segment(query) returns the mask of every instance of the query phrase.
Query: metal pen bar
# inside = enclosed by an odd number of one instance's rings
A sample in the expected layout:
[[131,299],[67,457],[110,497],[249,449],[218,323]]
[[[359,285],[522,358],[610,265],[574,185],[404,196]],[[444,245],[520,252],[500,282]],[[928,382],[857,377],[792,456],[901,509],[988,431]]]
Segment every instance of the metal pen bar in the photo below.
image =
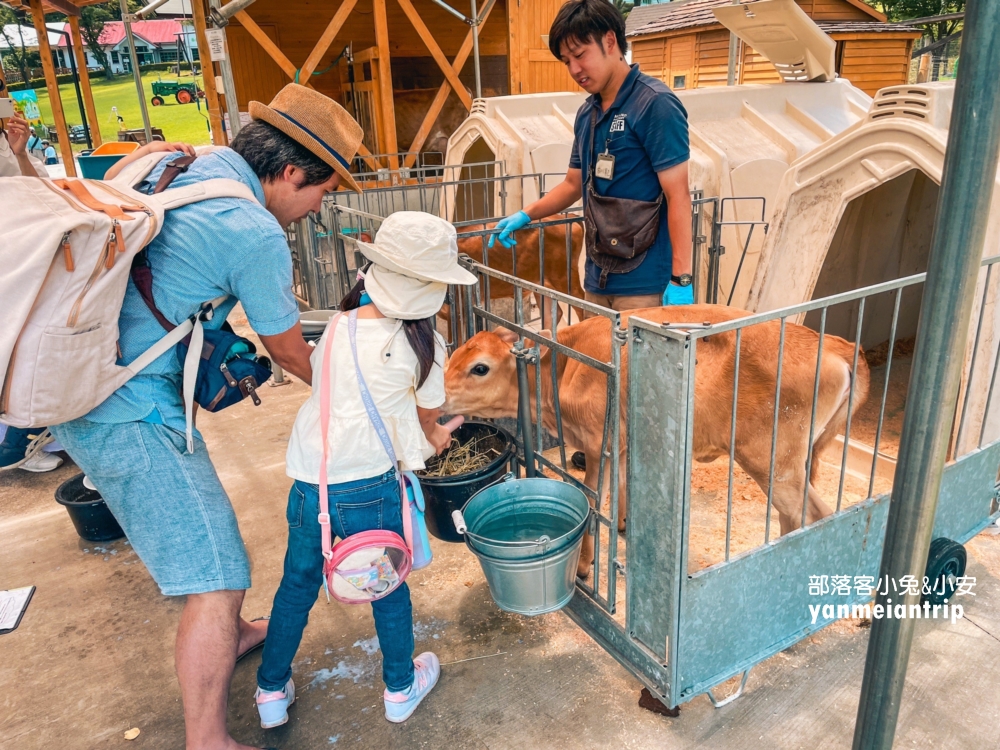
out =
[[838,489],[836,511],[841,510],[848,458],[851,425],[853,416],[853,403],[856,390],[857,370],[865,306],[867,298],[862,297],[860,301],[858,318],[856,329],[854,348],[851,372],[852,374],[848,400],[848,410],[844,438],[844,443]]
[[[946,150],[905,414],[879,574],[897,580],[906,574],[920,576],[924,572],[933,530],[940,487],[964,366],[963,355],[968,338],[980,255],[984,244],[1000,149],[1000,57],[1000,3],[983,0],[967,0],[962,61],[956,84]],[[853,750],[889,749],[893,743],[915,624],[914,619],[873,619],[853,741]],[[917,596],[906,595],[904,603],[917,603]],[[876,604],[885,606],[885,595],[879,593]]]
[[984,411],[984,415],[981,426],[978,443],[978,447],[982,448],[987,427],[987,419],[990,414],[998,370],[1000,370],[1000,346],[998,346],[996,355],[994,360],[992,373]]
[[585,494],[591,500],[596,500],[596,495],[595,491],[584,483],[574,477],[568,471],[563,469],[549,459],[541,455],[536,455],[535,459],[539,466],[544,467],[550,470],[564,481],[571,484]]
[[542,369],[540,348],[536,345],[532,350],[531,357],[534,363],[536,402],[536,411],[535,415],[536,421],[535,433],[536,439],[536,454],[540,455],[544,452],[543,443],[544,431],[542,412]]
[[618,317],[617,313],[599,305],[576,298],[553,289],[549,289],[491,268],[486,265],[478,263],[467,257],[459,256],[459,264],[474,273],[480,273],[487,276],[542,296],[547,295],[557,301],[580,308],[587,312],[613,320]]
[[[560,397],[558,379],[558,354],[550,349],[550,362],[553,396],[554,412],[556,421],[557,439],[559,446],[561,466],[564,472],[568,470],[567,466],[564,434],[562,420]],[[552,319],[552,340],[558,340],[558,314]]]
[[611,349],[613,373],[608,378],[610,392],[611,430],[610,460],[611,464],[609,501],[610,509],[610,522],[608,532],[608,598],[611,612],[615,613],[616,603],[617,575],[614,563],[617,558],[618,548],[619,520],[619,507],[621,500],[620,460],[622,448],[621,423],[621,349],[627,342],[627,331],[622,330],[618,325],[613,325],[611,332]]
[[119,4],[129,48],[129,57],[136,86],[145,135],[147,144],[152,143],[153,136],[149,118],[139,64],[131,22],[132,17],[127,6],[127,0],[119,0]]
[[[530,401],[530,396],[528,388],[527,363],[523,337],[514,346],[513,351],[515,356],[518,387],[518,417],[520,425],[521,439],[524,455],[524,463],[527,477],[532,478],[536,476],[536,467],[534,455]],[[514,308],[516,324],[523,329],[523,302],[519,295],[515,295],[515,304]]]
[[902,291],[902,287],[896,290],[893,316],[891,325],[882,396],[876,430],[868,492],[869,497],[873,495],[876,475],[877,463],[879,455],[880,442],[884,423],[884,417],[891,374],[891,369],[894,351]]
[[742,329],[738,329],[736,333],[735,347],[732,406],[728,476],[725,558],[727,562],[730,558],[733,492],[735,459],[735,448],[737,436],[736,424],[738,397],[739,373],[741,347]]
[[[777,319],[795,316],[843,303],[918,284],[925,281],[927,274],[921,273],[886,282],[879,283],[848,292],[840,293],[809,302],[778,308],[774,310],[716,324],[702,330],[692,329],[692,337],[701,338]],[[1000,254],[983,259],[979,265],[984,267],[1000,262]]]
[[[986,275],[983,298],[979,313],[977,325],[965,389],[962,407],[960,414],[959,425],[955,445],[955,454],[957,458],[965,431],[966,421],[973,380],[975,376],[975,369],[986,307],[986,291],[988,290],[993,266],[988,266]],[[984,421],[987,416],[984,412]]]
[[800,528],[804,528],[806,524],[809,496],[809,492],[811,488],[811,475],[816,414],[819,394],[822,368],[822,357],[828,308],[822,309],[817,353],[817,357],[809,433],[809,437],[807,445],[807,454],[802,513]]
[[773,504],[773,499],[775,464],[777,448],[780,401],[781,384],[786,325],[786,319],[782,317],[780,327],[779,343],[776,375],[775,398],[772,429],[772,438],[769,471],[765,525],[765,544],[769,542],[770,532],[771,511]]
[[613,370],[613,366],[583,354],[561,343],[542,336],[537,332],[512,322],[492,313],[484,308],[476,305],[474,309],[475,314],[481,318],[544,344],[554,350],[606,374],[610,374]]

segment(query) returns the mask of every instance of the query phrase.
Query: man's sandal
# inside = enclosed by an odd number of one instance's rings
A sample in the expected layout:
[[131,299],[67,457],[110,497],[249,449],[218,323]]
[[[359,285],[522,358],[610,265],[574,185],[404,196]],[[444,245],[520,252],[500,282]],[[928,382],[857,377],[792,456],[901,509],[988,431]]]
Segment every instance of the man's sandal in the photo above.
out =
[[[248,648],[238,655],[236,659],[236,664],[252,653],[262,648],[266,640],[266,633],[265,638],[256,644]],[[270,617],[269,615],[256,618],[249,622],[269,621]],[[268,748],[264,750],[273,750]]]

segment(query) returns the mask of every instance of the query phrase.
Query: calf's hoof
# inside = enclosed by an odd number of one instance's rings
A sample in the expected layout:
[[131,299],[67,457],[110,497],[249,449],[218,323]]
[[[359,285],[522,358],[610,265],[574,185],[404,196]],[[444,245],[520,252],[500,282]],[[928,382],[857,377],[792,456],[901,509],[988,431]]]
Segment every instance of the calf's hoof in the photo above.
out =
[[593,564],[591,560],[591,562],[585,564],[582,562],[578,563],[577,576],[580,580],[584,580],[588,578],[590,574]]

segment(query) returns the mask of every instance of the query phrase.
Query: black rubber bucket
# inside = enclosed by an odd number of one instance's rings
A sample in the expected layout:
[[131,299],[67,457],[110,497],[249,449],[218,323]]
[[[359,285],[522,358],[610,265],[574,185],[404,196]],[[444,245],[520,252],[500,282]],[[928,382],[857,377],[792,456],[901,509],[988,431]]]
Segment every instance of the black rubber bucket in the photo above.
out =
[[453,435],[462,443],[474,438],[492,437],[497,441],[494,447],[501,453],[490,464],[474,472],[446,477],[435,477],[429,478],[418,475],[426,504],[425,519],[429,533],[441,540],[454,543],[464,543],[464,537],[455,530],[452,512],[463,508],[467,501],[480,490],[497,481],[507,473],[515,448],[514,440],[509,432],[491,423],[471,419],[454,431]]
[[83,485],[84,474],[81,473],[65,482],[58,487],[55,494],[56,501],[65,507],[80,537],[90,542],[105,542],[123,538],[125,534],[99,493],[95,490],[91,490]]

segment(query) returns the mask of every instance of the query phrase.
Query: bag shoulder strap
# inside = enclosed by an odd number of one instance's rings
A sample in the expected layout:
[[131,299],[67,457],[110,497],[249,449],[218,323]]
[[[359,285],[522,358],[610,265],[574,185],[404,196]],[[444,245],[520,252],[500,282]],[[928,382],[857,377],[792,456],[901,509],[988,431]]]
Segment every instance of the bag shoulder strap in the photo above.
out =
[[357,378],[362,398],[366,411],[391,462],[400,486],[402,506],[402,516],[404,531],[404,537],[408,548],[412,553],[413,547],[413,537],[412,522],[407,506],[407,494],[405,482],[400,471],[397,457],[385,424],[379,413],[361,370],[358,357],[356,336],[357,330],[357,309],[350,311],[348,322],[351,349]]
[[327,568],[332,565],[332,534],[329,511],[327,463],[329,452],[328,436],[331,405],[331,379],[333,344],[339,321],[344,313],[338,313],[328,325],[325,348],[322,355],[320,386],[320,424],[322,448],[322,455],[319,471],[318,491],[320,511],[318,519],[321,529],[321,542],[324,561],[324,587],[326,579]]

